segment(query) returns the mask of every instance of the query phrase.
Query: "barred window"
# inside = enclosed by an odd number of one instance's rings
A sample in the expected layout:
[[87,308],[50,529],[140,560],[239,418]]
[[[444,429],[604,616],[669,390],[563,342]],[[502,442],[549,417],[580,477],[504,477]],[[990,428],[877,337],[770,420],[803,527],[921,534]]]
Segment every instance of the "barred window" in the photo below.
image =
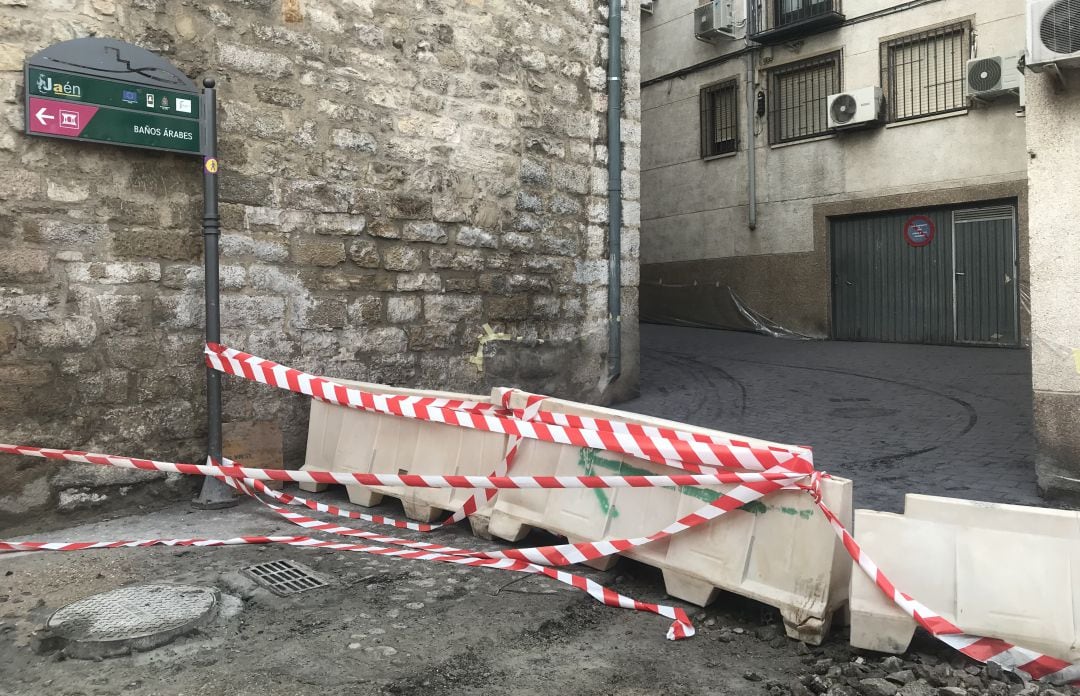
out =
[[971,27],[969,22],[964,21],[892,39],[881,43],[880,52],[882,87],[888,103],[888,121],[898,121],[960,110],[967,107],[964,79],[967,59],[970,53]]
[[827,109],[827,97],[841,90],[841,57],[839,51],[830,54],[783,65],[769,71],[770,115],[770,143],[774,144],[788,142],[818,136],[828,132]]
[[833,11],[834,3],[830,0],[775,0],[775,12],[778,19],[776,25],[790,24],[821,15]]
[[733,79],[719,84],[703,88],[700,93],[701,157],[708,157],[736,152],[738,127],[737,81]]

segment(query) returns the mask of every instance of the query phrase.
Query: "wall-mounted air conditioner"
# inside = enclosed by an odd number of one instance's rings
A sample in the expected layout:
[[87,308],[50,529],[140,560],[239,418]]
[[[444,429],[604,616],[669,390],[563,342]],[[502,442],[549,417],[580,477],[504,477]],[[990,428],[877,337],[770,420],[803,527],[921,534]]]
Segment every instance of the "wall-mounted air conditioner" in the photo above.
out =
[[1024,78],[1019,68],[1020,55],[1010,55],[970,59],[966,64],[966,96],[981,99],[993,98],[1006,94],[1017,94]]
[[1051,65],[1062,67],[1080,67],[1080,0],[1028,0],[1027,11],[1027,46],[1026,67],[1038,72]]
[[881,87],[873,86],[827,96],[827,123],[829,128],[841,130],[872,127],[883,123],[884,99]]
[[700,40],[712,41],[718,38],[736,38],[735,33],[734,0],[712,0],[696,8],[694,13],[695,29],[695,37]]

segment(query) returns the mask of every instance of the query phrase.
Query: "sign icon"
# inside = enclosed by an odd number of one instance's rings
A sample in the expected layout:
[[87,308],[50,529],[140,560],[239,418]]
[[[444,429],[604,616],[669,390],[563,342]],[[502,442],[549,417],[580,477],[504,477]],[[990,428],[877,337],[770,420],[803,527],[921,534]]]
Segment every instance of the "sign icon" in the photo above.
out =
[[169,107],[168,97],[166,96],[167,97],[162,97],[161,102],[161,108],[166,111]]
[[122,99],[125,103],[138,104],[138,96],[136,91],[132,90],[122,90]]
[[913,247],[923,247],[929,245],[934,239],[936,232],[936,227],[933,221],[928,217],[924,215],[919,215],[911,217],[907,220],[904,226],[904,237],[907,244]]
[[182,113],[191,113],[192,108],[192,104],[190,99],[186,99],[177,97],[175,100],[175,111]]
[[79,114],[74,111],[69,111],[61,109],[60,112],[60,128],[79,129]]
[[35,113],[35,117],[42,126],[48,125],[48,121],[55,120],[56,117],[48,113],[47,112],[46,107],[42,107]]
[[212,174],[216,174],[218,170],[219,166],[217,158],[206,158],[205,163],[205,168],[208,173]]
[[153,108],[155,104],[155,99],[153,94],[149,93],[146,96],[146,107]]

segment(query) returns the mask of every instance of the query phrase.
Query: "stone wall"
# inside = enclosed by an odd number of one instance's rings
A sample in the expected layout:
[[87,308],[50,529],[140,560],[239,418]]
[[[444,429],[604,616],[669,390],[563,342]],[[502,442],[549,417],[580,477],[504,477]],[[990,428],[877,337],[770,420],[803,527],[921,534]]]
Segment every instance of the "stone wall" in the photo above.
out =
[[[204,454],[205,423],[202,345],[201,172],[197,158],[24,136],[23,58],[55,42],[90,35],[120,38],[165,55],[195,80],[216,75],[221,99],[222,317],[225,343],[287,364],[344,378],[483,393],[492,385],[509,385],[590,401],[616,400],[636,390],[639,125],[638,12],[632,2],[625,16],[624,372],[612,385],[606,373],[606,0],[190,0],[0,0],[0,440],[197,462]],[[1,459],[0,522],[33,510],[74,509],[126,495],[139,475]],[[226,384],[226,420],[276,419],[285,431],[287,463],[302,462],[307,405],[303,398],[230,379]],[[484,322],[518,340],[488,343],[483,373],[471,363]]]

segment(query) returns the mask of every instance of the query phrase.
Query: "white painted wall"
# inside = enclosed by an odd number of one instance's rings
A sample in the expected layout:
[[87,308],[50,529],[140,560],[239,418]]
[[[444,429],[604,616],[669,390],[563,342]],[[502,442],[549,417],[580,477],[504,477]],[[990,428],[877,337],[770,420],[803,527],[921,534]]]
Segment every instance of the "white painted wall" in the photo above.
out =
[[[757,119],[755,144],[758,161],[758,229],[747,228],[747,195],[745,58],[740,58],[642,89],[642,195],[641,260],[643,264],[761,254],[813,251],[812,207],[814,203],[1023,179],[1027,169],[1023,119],[1016,118],[1016,99],[936,119],[909,122],[779,146],[768,145],[766,119]],[[883,37],[971,17],[975,28],[979,56],[1014,54],[1024,47],[1024,0],[939,0],[926,5],[807,37],[801,44],[762,49],[757,80],[759,88],[766,86],[766,68],[842,48],[842,88],[849,89],[880,84],[879,45]],[[723,40],[712,46],[694,39],[692,14],[699,0],[657,0],[655,14],[642,20],[642,81],[742,48],[743,42]],[[699,91],[703,86],[734,76],[740,77],[740,153],[708,162],[699,158]],[[900,4],[900,0],[845,0],[843,9],[848,19]]]
[[1080,359],[1073,356],[1080,349],[1080,245],[1080,71],[1064,71],[1069,89],[1060,90],[1048,73],[1028,77],[1029,99],[1027,131],[1029,152],[1029,224],[1033,381],[1034,391],[1076,395],[1078,407],[1074,432],[1080,432]]

